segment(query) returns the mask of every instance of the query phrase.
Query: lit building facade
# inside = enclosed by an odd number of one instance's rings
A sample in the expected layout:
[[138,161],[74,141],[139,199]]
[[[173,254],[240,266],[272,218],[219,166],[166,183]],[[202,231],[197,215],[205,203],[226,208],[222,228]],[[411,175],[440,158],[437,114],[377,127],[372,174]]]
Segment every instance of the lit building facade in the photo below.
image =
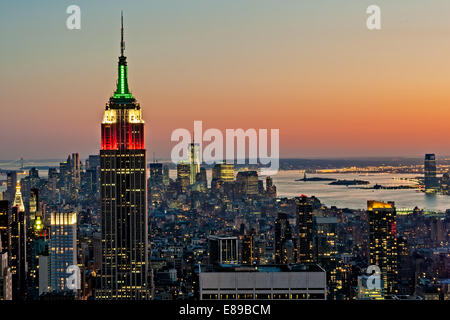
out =
[[212,170],[212,179],[215,179],[221,182],[233,182],[234,180],[234,164],[220,163],[219,164],[215,164],[215,165]]
[[390,202],[386,203],[377,201],[370,200],[367,202],[369,222],[369,264],[380,267],[381,276],[381,280],[383,284],[381,291],[384,296],[398,293],[397,285],[398,269],[398,262],[397,255],[398,251],[397,244],[396,217],[396,211],[394,202]]
[[190,184],[190,164],[183,162],[179,162],[177,165],[177,180],[180,184],[183,191],[184,192],[185,192]]
[[96,292],[97,299],[145,299],[149,298],[148,281],[148,224],[147,201],[146,156],[144,137],[144,122],[140,105],[133,96],[128,87],[127,76],[127,61],[124,55],[123,24],[122,18],[122,30],[121,53],[119,59],[117,88],[106,107],[102,124],[100,159],[100,163],[102,239],[102,251],[101,288]]
[[67,280],[69,276],[67,272],[67,267],[77,264],[76,254],[77,246],[76,240],[77,222],[77,215],[74,211],[70,213],[51,213],[50,218],[50,232],[49,255],[49,265],[50,277],[49,282],[50,290],[58,292],[68,291],[67,284]]

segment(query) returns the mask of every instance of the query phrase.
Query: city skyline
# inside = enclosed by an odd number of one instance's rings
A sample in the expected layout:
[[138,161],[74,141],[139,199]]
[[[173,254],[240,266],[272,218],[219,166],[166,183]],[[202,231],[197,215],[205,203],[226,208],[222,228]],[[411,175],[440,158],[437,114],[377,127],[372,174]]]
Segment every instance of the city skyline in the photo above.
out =
[[[385,76],[393,72],[380,68],[381,62],[395,64],[395,72],[405,72],[408,59],[390,61],[390,55],[378,56],[370,66],[360,64],[377,53],[359,47],[364,33],[345,38],[339,29],[329,33],[333,20],[319,23],[318,8],[351,9],[324,1],[320,6],[288,1],[278,5],[262,0],[256,11],[248,11],[250,2],[200,2],[192,6],[175,1],[175,7],[154,2],[139,5],[141,11],[127,16],[121,9],[119,28],[111,27],[109,8],[98,21],[120,44],[116,51],[108,46],[109,34],[92,42],[92,34],[84,38],[79,19],[101,7],[84,2],[67,7],[66,14],[73,12],[73,25],[68,18],[66,41],[77,33],[82,50],[60,53],[65,44],[46,48],[46,33],[32,57],[39,60],[44,49],[48,55],[41,59],[39,79],[33,87],[29,69],[18,62],[18,74],[11,77],[9,67],[22,57],[10,57],[5,74],[13,79],[3,89],[18,103],[2,114],[17,118],[21,104],[30,99],[26,118],[0,127],[8,133],[2,150],[32,154],[34,149],[49,158],[55,152],[68,155],[61,162],[18,159],[0,163],[0,302],[146,300],[155,305],[164,302],[165,315],[269,315],[281,299],[303,309],[303,302],[333,300],[442,301],[450,299],[450,158],[440,155],[447,135],[430,117],[443,110],[423,106],[421,98],[436,98],[436,76],[422,90],[403,91],[418,83],[402,73],[402,81]],[[157,21],[160,44],[174,35],[188,46],[177,52],[176,47],[159,47],[149,59],[141,59],[139,55],[152,49],[138,32],[154,26],[150,18],[141,24],[142,10],[152,5],[163,13]],[[274,32],[294,27],[295,9],[304,9],[305,21],[322,28],[328,39],[302,31],[315,44],[301,52],[288,34],[279,39]],[[117,52],[113,89],[102,105],[94,102],[104,89],[99,85],[109,54],[96,61],[95,54],[107,48]],[[420,58],[423,63],[406,69],[411,74],[423,74],[425,64],[439,62]],[[341,158],[306,158],[310,152],[338,153]],[[180,18],[164,39],[167,18],[174,17],[174,7]],[[421,152],[421,158],[382,156],[394,152]],[[15,76],[27,94],[14,96]],[[39,143],[41,135],[50,135],[51,150]],[[166,148],[171,149],[170,163],[158,161]],[[257,29],[261,37],[250,43],[244,41]],[[59,102],[56,113],[52,103],[33,113],[45,101]],[[364,100],[380,90],[391,94]],[[387,33],[374,33],[386,46]],[[99,136],[91,131],[91,121],[95,120]],[[403,103],[400,109],[387,106],[395,101]],[[263,12],[272,20],[261,26]],[[364,12],[369,13],[381,9],[373,4]],[[329,55],[329,44],[334,43],[336,55]],[[341,39],[353,46],[339,49]],[[243,41],[241,47],[229,46],[235,40]],[[219,108],[207,108],[205,103],[219,104]],[[351,158],[357,152],[366,154],[363,158]],[[315,52],[308,64],[302,59]],[[25,138],[32,131],[38,140]],[[218,27],[225,20],[230,29]],[[161,95],[172,101],[164,105]],[[186,18],[192,23],[180,28]],[[166,143],[164,132],[172,132]],[[290,152],[304,155],[289,158]],[[68,57],[66,67],[58,64]],[[288,134],[279,144],[284,129]],[[197,32],[207,24],[211,29]],[[156,64],[160,70],[149,71]],[[304,109],[305,100],[312,104]],[[82,144],[87,135],[90,143]]]
[[384,156],[420,156],[425,153],[449,154],[450,143],[444,138],[450,134],[444,122],[449,114],[450,96],[446,93],[450,79],[450,65],[446,59],[450,49],[445,43],[450,25],[444,18],[450,4],[434,0],[435,6],[426,6],[417,1],[410,1],[407,7],[397,4],[382,4],[383,29],[374,33],[365,27],[367,1],[343,5],[324,0],[319,5],[289,2],[281,6],[266,0],[255,6],[248,0],[230,5],[201,1],[195,4],[188,4],[178,1],[171,5],[154,2],[144,3],[133,1],[126,5],[118,1],[91,4],[81,0],[82,23],[81,30],[68,30],[65,26],[67,4],[1,4],[5,17],[0,23],[4,40],[8,45],[4,50],[0,94],[3,98],[3,111],[20,120],[21,130],[16,129],[16,121],[5,121],[0,128],[0,135],[10,137],[3,141],[1,160],[57,158],[75,149],[85,158],[99,148],[100,132],[96,125],[101,116],[99,108],[111,92],[114,59],[117,45],[113,35],[118,26],[116,17],[122,8],[129,18],[127,45],[134,64],[130,84],[140,101],[147,106],[144,119],[150,120],[146,136],[150,158],[168,159],[171,147],[170,134],[176,128],[192,129],[193,120],[203,120],[207,128],[280,128],[280,158],[330,157],[345,154],[351,157]]

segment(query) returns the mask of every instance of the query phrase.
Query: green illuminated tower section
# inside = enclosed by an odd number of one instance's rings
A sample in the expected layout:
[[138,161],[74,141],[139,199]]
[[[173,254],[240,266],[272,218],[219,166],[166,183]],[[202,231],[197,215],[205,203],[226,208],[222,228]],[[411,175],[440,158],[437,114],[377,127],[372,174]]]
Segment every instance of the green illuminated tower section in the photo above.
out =
[[102,237],[102,262],[100,288],[96,293],[96,299],[113,300],[141,300],[150,298],[148,282],[148,226],[147,203],[146,156],[144,138],[144,124],[141,107],[129,90],[127,78],[127,61],[124,55],[123,22],[122,17],[121,42],[121,54],[118,65],[118,78],[116,90],[106,106],[102,123],[100,159],[100,165]]

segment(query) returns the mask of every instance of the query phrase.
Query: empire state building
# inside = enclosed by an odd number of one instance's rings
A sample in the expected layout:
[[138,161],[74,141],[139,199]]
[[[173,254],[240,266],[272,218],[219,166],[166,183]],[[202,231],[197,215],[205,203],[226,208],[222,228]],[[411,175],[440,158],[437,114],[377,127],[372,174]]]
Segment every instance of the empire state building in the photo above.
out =
[[146,153],[144,139],[144,124],[141,107],[129,90],[127,79],[127,61],[124,55],[125,45],[123,36],[124,32],[122,14],[121,43],[121,53],[118,64],[118,78],[116,90],[106,106],[101,127],[100,173],[101,192],[102,247],[101,287],[96,294],[96,298],[112,300],[137,300],[149,298],[148,277],[148,225],[147,202],[146,165]]

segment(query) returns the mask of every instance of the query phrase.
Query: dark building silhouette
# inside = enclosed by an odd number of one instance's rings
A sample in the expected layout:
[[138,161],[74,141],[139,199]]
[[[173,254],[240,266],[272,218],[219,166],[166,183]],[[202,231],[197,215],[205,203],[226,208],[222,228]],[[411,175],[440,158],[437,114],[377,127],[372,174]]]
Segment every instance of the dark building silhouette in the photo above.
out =
[[436,166],[436,161],[435,154],[427,154],[425,155],[424,168],[424,180],[426,191],[431,191],[435,190],[438,186],[438,180],[436,176],[437,171]]
[[256,263],[255,250],[255,231],[253,228],[249,233],[243,236],[242,244],[241,257],[241,263],[244,265],[252,265]]
[[292,245],[293,244],[292,239],[292,233],[287,214],[285,213],[278,213],[278,217],[275,221],[275,262],[278,264],[285,264],[292,260],[293,254],[293,250],[289,250],[289,247],[293,248]]
[[294,198],[296,202],[297,222],[297,233],[298,237],[297,258],[297,262],[305,264],[313,263],[313,220],[312,216],[313,206],[313,199],[304,196]]
[[17,181],[17,173],[14,171],[12,171],[7,173],[7,183],[6,196],[6,200],[8,200],[11,204],[13,201],[15,196]]
[[1,200],[0,203],[0,238],[2,246],[2,250],[0,253],[3,251],[4,252],[9,252],[10,246],[10,231],[9,210],[9,202],[6,200]]
[[27,258],[26,248],[27,230],[25,209],[21,193],[19,181],[16,187],[16,193],[11,212],[10,255],[10,265],[12,274],[13,296],[13,300],[23,300],[26,298],[27,276],[27,268],[26,264]]
[[163,185],[163,167],[162,163],[151,163],[149,166],[150,171],[149,184],[151,186],[159,186]]

